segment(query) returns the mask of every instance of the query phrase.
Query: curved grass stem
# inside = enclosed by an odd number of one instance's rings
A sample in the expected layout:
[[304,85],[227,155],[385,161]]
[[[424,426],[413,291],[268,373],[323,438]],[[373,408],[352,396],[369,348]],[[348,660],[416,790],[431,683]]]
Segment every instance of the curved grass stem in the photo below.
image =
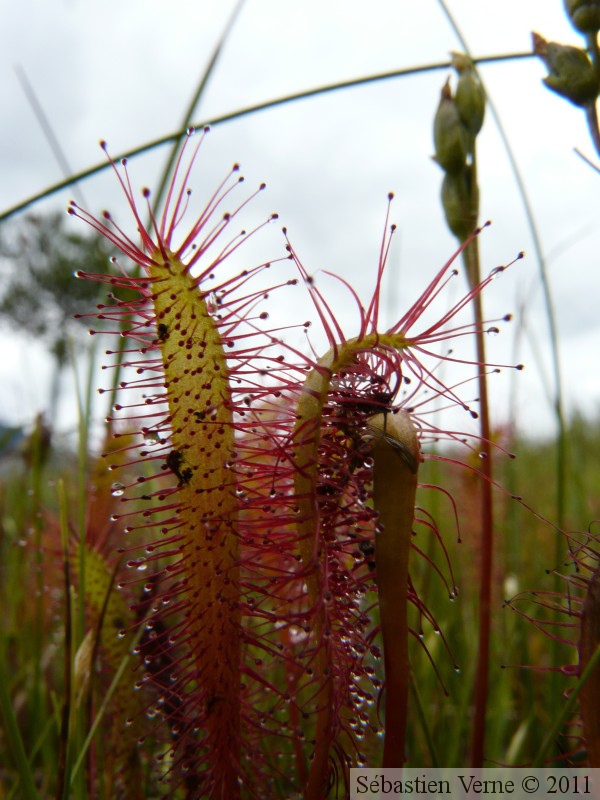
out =
[[[450,61],[443,61],[366,76],[310,89],[249,106],[221,115],[195,122],[192,126],[199,128],[205,125],[214,126],[246,117],[258,112],[267,110],[301,100],[332,92],[396,78],[400,78],[433,71],[447,70],[451,65]],[[101,162],[64,180],[50,186],[0,213],[0,222],[23,211],[37,202],[53,195],[64,189],[103,171],[110,165],[105,162]],[[186,132],[185,128],[153,140],[123,153],[116,157],[115,162],[143,154],[161,146],[181,140]],[[508,54],[491,55],[473,59],[477,64],[532,58],[536,57],[531,52],[517,52]]]

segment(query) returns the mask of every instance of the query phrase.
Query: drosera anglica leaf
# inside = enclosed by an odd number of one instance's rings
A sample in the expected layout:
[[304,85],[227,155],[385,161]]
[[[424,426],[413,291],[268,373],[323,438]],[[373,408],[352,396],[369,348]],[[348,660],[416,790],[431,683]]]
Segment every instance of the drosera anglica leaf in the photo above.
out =
[[[254,441],[272,438],[259,418],[261,405],[277,415],[274,391],[262,377],[277,375],[276,336],[259,337],[256,327],[256,308],[275,287],[253,289],[255,279],[271,266],[268,262],[231,276],[222,266],[241,244],[264,225],[230,237],[231,226],[248,199],[231,211],[225,209],[231,192],[241,181],[237,164],[176,247],[173,242],[185,212],[189,172],[206,130],[186,165],[180,157],[162,216],[145,229],[125,169],[115,169],[142,239],[138,246],[106,212],[100,221],[72,204],[71,213],[89,222],[143,270],[138,278],[124,272],[105,280],[115,288],[135,290],[137,298],[120,301],[117,296],[102,311],[103,318],[124,324],[128,345],[121,357],[123,366],[137,377],[122,381],[120,389],[134,393],[133,402],[117,404],[130,424],[137,424],[146,449],[131,446],[129,466],[141,461],[147,469],[137,485],[125,486],[122,500],[130,510],[118,515],[127,537],[144,541],[137,554],[125,546],[133,585],[141,581],[153,583],[148,602],[137,604],[150,635],[141,652],[147,659],[146,681],[169,698],[162,710],[169,745],[161,759],[176,782],[182,781],[192,796],[238,798],[241,784],[251,786],[261,774],[245,740],[254,729],[252,705],[242,705],[253,681],[245,672],[242,649],[245,636],[242,624],[243,594],[240,585],[240,514],[247,504]],[[247,467],[233,470],[247,452]],[[136,500],[145,500],[137,511]],[[146,472],[154,466],[154,478]]]
[[[370,418],[379,411],[385,424],[395,414],[409,414],[421,445],[430,437],[459,441],[456,433],[436,430],[420,410],[423,393],[461,408],[471,417],[476,414],[460,397],[453,386],[443,382],[429,360],[453,362],[454,356],[435,353],[434,346],[475,332],[477,326],[457,324],[454,317],[488,285],[493,276],[489,275],[432,323],[422,323],[424,315],[457,272],[452,264],[473,237],[441,268],[423,292],[393,326],[382,330],[379,318],[382,279],[395,227],[391,225],[383,239],[373,295],[365,306],[345,279],[339,279],[356,305],[358,323],[352,336],[347,336],[312,276],[307,272],[289,241],[287,247],[307,287],[330,347],[323,356],[307,361],[307,377],[297,391],[296,415],[288,455],[284,451],[280,459],[293,465],[294,493],[297,505],[298,548],[308,601],[308,626],[313,633],[305,651],[315,669],[313,703],[302,708],[305,714],[316,716],[313,755],[305,791],[307,800],[318,800],[334,779],[331,759],[336,759],[339,775],[364,762],[361,742],[374,722],[364,713],[359,724],[351,697],[362,694],[369,654],[378,659],[378,648],[371,645],[371,618],[361,610],[364,596],[375,587],[373,575],[348,570],[346,562],[352,542],[365,542],[359,552],[373,540],[378,515],[387,508],[368,487],[372,483],[374,461],[369,451],[374,439]],[[414,440],[411,446],[391,449],[408,481],[402,498],[404,515],[413,506],[420,446]],[[400,575],[397,585],[406,593],[399,615],[406,615],[406,596],[434,626],[435,620]],[[404,562],[403,575],[407,571],[410,525],[403,520],[403,546],[396,551],[392,542],[390,553]],[[398,731],[406,721],[406,713],[399,713],[388,752],[401,740]],[[407,661],[390,655],[390,665],[398,667],[393,678],[397,688],[400,680],[398,673]],[[390,598],[392,581],[383,569],[383,593]],[[405,382],[414,382],[406,397],[400,392]],[[378,446],[387,451],[389,439]],[[398,423],[389,423],[392,433]]]
[[[414,333],[424,314],[455,273],[451,258],[396,324],[380,331],[381,282],[392,234],[384,236],[372,298],[365,307],[344,279],[358,313],[357,329],[348,337],[288,241],[287,269],[296,269],[295,278],[278,277],[265,288],[270,262],[233,274],[222,266],[261,226],[231,237],[231,225],[248,201],[231,212],[223,211],[240,176],[237,164],[177,245],[173,241],[187,208],[189,166],[180,159],[163,214],[145,229],[125,169],[115,167],[142,240],[138,246],[107,213],[100,221],[73,205],[71,212],[89,222],[143,270],[139,278],[124,272],[104,280],[116,290],[134,290],[136,299],[117,299],[102,309],[102,318],[123,325],[127,344],[118,359],[131,376],[118,387],[134,398],[116,405],[112,424],[123,413],[144,445],[124,448],[127,466],[143,465],[138,481],[121,481],[124,512],[116,516],[124,530],[131,585],[149,585],[148,598],[136,605],[148,633],[140,651],[147,666],[143,680],[161,694],[167,746],[161,757],[165,771],[193,797],[265,797],[288,776],[286,754],[292,754],[307,800],[320,800],[331,785],[345,782],[350,767],[368,761],[360,743],[378,728],[375,692],[382,686],[375,666],[382,657],[371,607],[376,603],[375,573],[365,551],[372,554],[378,511],[372,504],[373,456],[369,420],[376,414],[411,413],[421,444],[428,434],[441,434],[416,411],[420,389],[475,414],[426,360],[453,360],[433,352],[439,344],[474,332],[473,326],[456,324],[454,318],[492,279],[472,289],[435,322]],[[307,288],[330,349],[321,357],[305,355],[283,341],[284,327],[270,330],[260,304],[276,290],[299,282]],[[407,379],[415,382],[406,395],[401,395]],[[407,454],[399,466],[412,472]]]

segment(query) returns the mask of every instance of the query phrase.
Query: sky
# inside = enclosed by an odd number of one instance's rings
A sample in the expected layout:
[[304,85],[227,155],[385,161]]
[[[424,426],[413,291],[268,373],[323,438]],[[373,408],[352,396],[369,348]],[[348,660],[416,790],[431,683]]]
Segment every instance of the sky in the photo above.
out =
[[[249,186],[268,183],[257,204],[257,217],[277,211],[308,271],[327,284],[324,269],[344,275],[365,299],[373,286],[389,191],[395,194],[390,218],[398,225],[385,284],[384,303],[389,323],[398,318],[457,247],[445,225],[439,199],[442,172],[433,161],[432,123],[441,87],[451,71],[442,69],[309,98],[214,126],[197,166],[199,189],[211,190],[234,162],[240,162]],[[100,4],[76,0],[0,2],[4,44],[0,52],[0,104],[4,111],[0,135],[0,210],[10,208],[64,177],[18,78],[19,68],[26,76],[74,173],[104,160],[97,142],[104,138],[115,155],[176,131],[211,54],[236,4],[231,0],[105,0]],[[597,414],[600,400],[600,351],[598,175],[573,152],[575,147],[594,159],[583,113],[543,87],[544,64],[532,59],[483,65],[480,72],[506,132],[529,196],[542,245],[559,333],[562,381],[568,413]],[[322,85],[373,74],[445,61],[460,45],[437,0],[343,0],[245,0],[193,119],[199,124],[244,107]],[[527,256],[488,288],[483,306],[489,319],[513,313],[516,318],[487,344],[491,362],[526,365],[523,372],[506,371],[492,379],[493,419],[498,427],[513,417],[522,432],[542,436],[554,430],[552,361],[540,269],[521,197],[494,119],[488,112],[478,144],[482,218],[494,221],[481,238],[483,273],[512,260],[523,249]],[[529,52],[532,29],[549,39],[579,45],[581,40],[568,24],[561,0],[448,0],[447,4],[475,56]],[[27,425],[47,402],[52,367],[42,344],[19,333],[3,331],[1,422]],[[108,170],[79,184],[87,209],[124,211],[113,177]],[[155,186],[168,153],[164,146],[129,162],[134,187]],[[72,377],[66,377],[59,426],[75,428]],[[32,207],[37,214],[66,207],[72,188]],[[354,320],[346,298],[340,292],[337,310],[350,336]],[[283,252],[279,228],[268,245]],[[290,308],[275,308],[275,315],[289,316]]]

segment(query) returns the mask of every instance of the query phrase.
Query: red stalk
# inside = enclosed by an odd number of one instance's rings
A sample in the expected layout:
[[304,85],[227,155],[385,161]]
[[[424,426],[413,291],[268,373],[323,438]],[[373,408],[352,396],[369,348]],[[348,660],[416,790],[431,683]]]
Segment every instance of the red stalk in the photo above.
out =
[[[474,711],[470,758],[470,766],[476,768],[483,766],[485,742],[489,679],[491,620],[491,597],[492,591],[494,534],[493,523],[493,455],[491,441],[491,425],[490,421],[482,302],[480,293],[473,298],[474,309],[477,373],[479,396],[479,423],[482,463],[481,467],[480,500],[481,548],[480,554],[479,573],[478,651],[473,699]],[[474,239],[463,252],[470,286],[476,286],[480,280],[478,241]]]

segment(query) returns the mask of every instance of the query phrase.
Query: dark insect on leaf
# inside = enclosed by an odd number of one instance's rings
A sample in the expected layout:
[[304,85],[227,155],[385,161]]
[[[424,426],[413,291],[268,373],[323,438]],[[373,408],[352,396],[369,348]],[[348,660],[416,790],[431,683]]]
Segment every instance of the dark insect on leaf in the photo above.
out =
[[187,467],[181,471],[179,477],[181,484],[187,484],[190,482],[193,475],[193,472],[191,468]]
[[176,476],[179,479],[180,485],[188,484],[193,476],[193,470],[189,467],[181,468],[184,460],[183,454],[178,450],[173,449],[168,455],[166,459],[166,465]]
[[360,551],[364,557],[366,562],[369,569],[374,570],[376,565],[375,564],[374,556],[375,554],[375,546],[373,542],[367,540],[363,540],[359,543],[358,547]]
[[367,397],[355,399],[353,403],[356,409],[368,416],[378,413],[387,413],[390,409],[390,404],[393,396],[391,392],[383,391],[373,391]]

